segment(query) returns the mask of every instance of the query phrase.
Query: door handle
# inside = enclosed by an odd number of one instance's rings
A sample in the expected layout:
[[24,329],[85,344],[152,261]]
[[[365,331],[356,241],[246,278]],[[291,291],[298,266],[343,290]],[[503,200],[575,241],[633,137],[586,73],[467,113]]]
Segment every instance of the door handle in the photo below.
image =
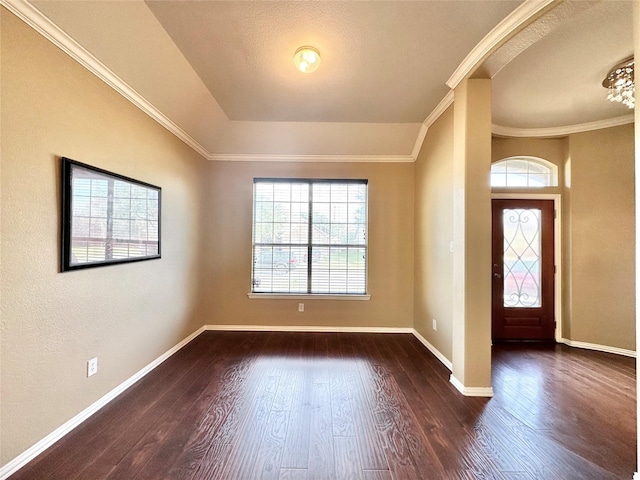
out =
[[502,275],[498,273],[493,273],[493,277],[497,279],[503,278],[502,277]]

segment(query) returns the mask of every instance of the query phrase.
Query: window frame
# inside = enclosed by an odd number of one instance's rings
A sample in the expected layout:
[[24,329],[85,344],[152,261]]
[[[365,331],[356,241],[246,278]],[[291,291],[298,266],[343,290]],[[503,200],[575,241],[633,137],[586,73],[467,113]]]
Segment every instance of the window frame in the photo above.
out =
[[[253,182],[252,217],[251,275],[250,279],[251,287],[248,298],[289,299],[306,299],[357,300],[370,300],[370,295],[368,291],[368,207],[368,179],[358,179],[342,178],[338,179],[324,178],[276,178],[254,177]],[[256,207],[257,203],[256,186],[260,183],[309,184],[308,205],[308,216],[306,241],[302,243],[291,243],[291,237],[288,243],[266,242],[256,242],[256,227],[257,223]],[[323,184],[337,185],[342,184],[361,184],[365,185],[364,243],[314,243],[312,232],[318,223],[313,221],[313,206],[319,202],[314,202],[313,193],[313,186]],[[358,248],[364,250],[364,292],[347,293],[347,291],[334,293],[328,292],[312,293],[313,283],[313,248]],[[294,291],[256,291],[254,283],[255,279],[256,249],[260,247],[275,248],[280,245],[285,248],[301,248],[306,250],[306,267],[307,271],[306,290],[302,292]],[[344,290],[348,290],[348,279]],[[330,225],[335,223],[330,221]]]
[[[559,169],[557,165],[549,161],[539,157],[521,155],[517,155],[501,159],[491,164],[490,179],[490,185],[492,189],[521,189],[536,190],[548,188],[557,188],[559,185]],[[521,174],[527,181],[527,185],[508,185],[508,161],[520,161],[527,162],[527,175]],[[529,165],[532,164],[545,168],[549,177],[549,185],[544,185],[538,186],[530,184],[530,178]],[[494,176],[503,176],[505,180],[505,185],[493,185]],[[505,165],[505,172],[495,172],[493,168],[501,165]],[[532,174],[537,174],[537,172]]]
[[[61,156],[61,217],[60,240],[60,271],[63,272],[157,259],[161,258],[161,221],[162,191],[160,187]],[[88,196],[79,183],[80,180],[106,183],[105,191],[102,195],[94,194],[91,186]],[[80,220],[85,220],[90,229],[93,222],[99,222],[98,234],[79,235],[77,231]],[[84,262],[74,258],[75,242],[86,242],[87,258]],[[137,196],[132,193],[128,196],[118,196],[116,184],[145,193],[145,196]],[[147,229],[145,239],[131,235],[131,230],[137,222],[142,223]],[[132,203],[137,199],[144,200],[146,216],[138,217]],[[90,258],[88,252],[90,248],[102,249],[104,258]],[[118,232],[116,222],[125,223],[129,228],[128,237]],[[100,209],[103,214],[94,215],[91,209],[94,201],[104,205]],[[79,203],[84,198],[89,213],[79,213]],[[145,253],[131,253],[132,246],[144,246]],[[118,209],[117,200],[129,200],[121,205]],[[127,249],[127,254],[123,256],[124,249],[118,249],[118,245]]]

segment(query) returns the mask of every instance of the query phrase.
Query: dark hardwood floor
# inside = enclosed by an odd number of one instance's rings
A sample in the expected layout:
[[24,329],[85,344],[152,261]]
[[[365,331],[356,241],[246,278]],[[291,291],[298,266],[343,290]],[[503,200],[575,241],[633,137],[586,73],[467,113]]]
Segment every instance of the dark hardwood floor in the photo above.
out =
[[450,372],[410,334],[362,334],[205,332],[117,399],[10,478],[14,480],[131,479],[277,479],[281,480],[346,479],[380,480],[441,479],[631,479],[635,468],[636,432],[635,359],[559,346],[494,346],[493,375],[494,399],[463,397],[448,381]]

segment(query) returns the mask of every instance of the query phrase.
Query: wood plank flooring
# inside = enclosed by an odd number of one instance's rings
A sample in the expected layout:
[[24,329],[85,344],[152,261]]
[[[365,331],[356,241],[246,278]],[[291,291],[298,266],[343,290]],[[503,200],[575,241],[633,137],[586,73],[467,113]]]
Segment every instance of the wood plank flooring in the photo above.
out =
[[493,399],[462,397],[448,381],[450,372],[410,334],[205,332],[94,416],[11,477],[12,480],[135,479],[311,480],[540,479],[630,479],[635,471],[636,427],[635,359],[559,346],[495,346],[493,353]]

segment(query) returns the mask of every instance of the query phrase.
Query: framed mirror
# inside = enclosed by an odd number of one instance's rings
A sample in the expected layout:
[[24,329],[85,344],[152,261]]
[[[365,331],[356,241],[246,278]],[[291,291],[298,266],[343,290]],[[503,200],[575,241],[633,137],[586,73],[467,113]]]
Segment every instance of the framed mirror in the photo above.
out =
[[62,186],[61,271],[65,271],[161,258],[160,228],[161,206],[161,188],[156,186],[62,157]]

